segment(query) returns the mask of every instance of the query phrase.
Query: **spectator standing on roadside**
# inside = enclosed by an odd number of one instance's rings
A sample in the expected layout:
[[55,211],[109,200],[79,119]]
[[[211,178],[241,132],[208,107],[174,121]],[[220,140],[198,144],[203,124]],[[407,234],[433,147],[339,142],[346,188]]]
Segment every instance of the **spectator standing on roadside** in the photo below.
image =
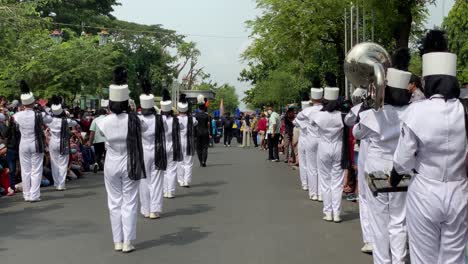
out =
[[251,127],[250,125],[252,136],[253,141],[256,149],[257,147],[258,149],[258,120],[256,115],[253,115],[251,122]]
[[274,111],[273,107],[268,107],[269,120],[268,121],[268,143],[269,153],[268,160],[272,161],[279,162],[279,157],[278,144],[280,136],[280,129],[281,123],[280,118],[278,113]]
[[259,136],[260,134],[260,146],[261,150],[265,150],[266,148],[266,141],[265,141],[267,130],[268,121],[266,117],[265,113],[262,113],[259,121],[258,122],[258,127],[257,125]]
[[101,120],[106,117],[107,112],[105,108],[102,108],[97,111],[97,117],[95,118],[91,124],[90,129],[90,137],[88,141],[88,145],[89,147],[92,143],[93,144],[95,153],[95,162],[94,171],[97,172],[97,170],[102,171],[104,168],[102,161],[104,157],[105,151],[105,139],[99,129],[97,125],[97,123]]

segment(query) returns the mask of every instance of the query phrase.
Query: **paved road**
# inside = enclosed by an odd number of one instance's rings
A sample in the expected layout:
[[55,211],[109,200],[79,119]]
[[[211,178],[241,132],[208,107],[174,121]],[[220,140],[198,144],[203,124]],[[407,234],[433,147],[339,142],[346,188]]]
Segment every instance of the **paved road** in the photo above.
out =
[[165,201],[165,212],[160,220],[153,221],[139,218],[135,252],[125,255],[113,251],[104,185],[102,175],[89,175],[84,179],[69,183],[67,192],[55,192],[49,189],[43,190],[42,202],[33,204],[22,203],[20,197],[0,198],[0,258],[2,264],[55,263],[79,264],[86,263],[132,264],[147,263],[181,264],[185,263],[216,264],[286,264],[371,263],[371,257],[360,253],[361,244],[358,211],[356,204],[344,202],[344,222],[340,224],[322,222],[321,204],[307,200],[305,192],[300,190],[297,172],[290,169],[283,163],[272,163],[265,161],[265,153],[254,149],[228,148],[218,147],[210,151],[208,168],[195,167],[193,188],[179,189],[177,198]]

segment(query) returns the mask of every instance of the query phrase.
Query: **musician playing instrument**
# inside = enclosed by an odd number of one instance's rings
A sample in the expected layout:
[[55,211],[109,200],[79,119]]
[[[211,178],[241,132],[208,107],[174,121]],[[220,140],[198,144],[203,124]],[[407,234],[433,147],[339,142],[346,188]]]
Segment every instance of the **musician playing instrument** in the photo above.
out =
[[[363,111],[359,114],[360,120],[358,124],[354,126],[353,133],[356,139],[368,140],[369,144],[365,166],[365,172],[370,173],[378,171],[391,171],[393,155],[400,135],[400,125],[406,113],[405,111],[412,95],[407,89],[412,74],[406,71],[409,63],[409,49],[400,49],[394,57],[394,66],[400,69],[389,68],[386,75],[387,81],[384,100],[385,104],[383,108],[378,110],[371,109]],[[407,253],[406,244],[407,234],[405,225],[405,209],[406,193],[380,193],[375,197],[368,195],[369,209],[369,218],[374,240],[373,249],[374,263],[379,264],[385,263],[404,264]]]
[[464,256],[465,246],[468,241],[468,181],[466,167],[467,142],[465,109],[458,99],[460,93],[459,84],[456,78],[456,71],[457,55],[447,52],[447,42],[442,31],[434,30],[428,33],[423,43],[423,76],[424,90],[427,100],[414,103],[408,108],[408,117],[403,123],[400,137],[393,160],[394,169],[392,173],[391,182],[393,186],[397,185],[400,178],[398,174],[406,173],[415,169],[417,172],[408,189],[407,206],[407,217],[411,263],[416,264],[439,263],[464,263]]

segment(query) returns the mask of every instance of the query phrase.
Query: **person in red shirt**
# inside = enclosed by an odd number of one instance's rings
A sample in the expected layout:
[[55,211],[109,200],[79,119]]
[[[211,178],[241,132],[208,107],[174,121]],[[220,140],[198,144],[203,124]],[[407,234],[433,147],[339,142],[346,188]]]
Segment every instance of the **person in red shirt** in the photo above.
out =
[[267,119],[264,113],[262,113],[261,116],[260,120],[258,122],[258,132],[260,135],[260,146],[261,150],[266,150],[266,146],[265,137],[267,129]]

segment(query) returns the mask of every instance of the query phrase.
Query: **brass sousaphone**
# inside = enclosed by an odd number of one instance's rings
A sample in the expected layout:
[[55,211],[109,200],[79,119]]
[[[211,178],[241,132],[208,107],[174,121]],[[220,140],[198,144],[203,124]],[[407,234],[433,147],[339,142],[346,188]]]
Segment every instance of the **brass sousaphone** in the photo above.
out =
[[345,75],[352,84],[356,87],[367,88],[371,106],[377,110],[383,106],[384,102],[385,86],[386,86],[385,77],[387,68],[391,67],[391,59],[387,51],[381,46],[375,43],[365,42],[356,45],[349,51],[345,59],[344,66]]

